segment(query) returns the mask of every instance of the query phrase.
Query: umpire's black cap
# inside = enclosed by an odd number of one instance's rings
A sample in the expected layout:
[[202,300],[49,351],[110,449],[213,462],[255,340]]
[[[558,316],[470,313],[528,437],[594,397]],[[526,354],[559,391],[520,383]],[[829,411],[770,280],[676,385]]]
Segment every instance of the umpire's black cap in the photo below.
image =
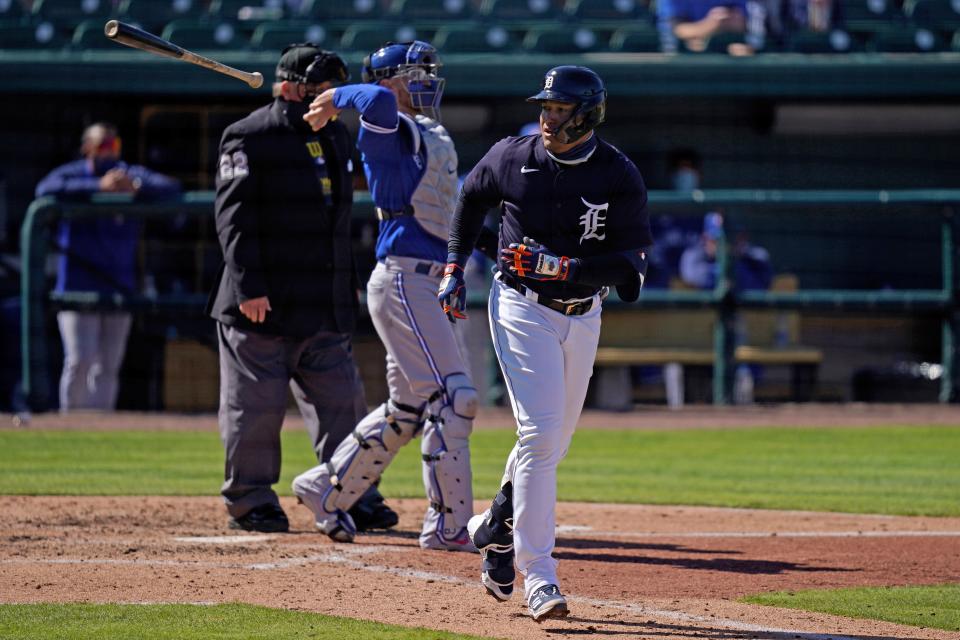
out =
[[350,74],[344,61],[334,52],[325,50],[312,42],[291,44],[284,48],[276,69],[276,77],[277,81],[288,80],[294,82],[306,84],[317,84],[328,81],[336,83],[348,82]]

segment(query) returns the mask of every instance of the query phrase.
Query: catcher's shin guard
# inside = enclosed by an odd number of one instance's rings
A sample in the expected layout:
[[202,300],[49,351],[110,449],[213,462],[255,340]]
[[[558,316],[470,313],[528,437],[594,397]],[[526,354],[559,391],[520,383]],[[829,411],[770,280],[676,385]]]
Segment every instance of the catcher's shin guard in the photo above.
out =
[[447,378],[443,395],[438,399],[439,409],[426,420],[421,446],[423,477],[426,493],[430,504],[425,515],[420,541],[420,547],[473,550],[466,532],[466,526],[472,514],[472,480],[468,442],[477,410],[478,394],[464,374],[453,374]]
[[346,510],[336,508],[329,499],[334,490],[336,475],[330,463],[323,463],[295,477],[292,485],[292,489],[299,502],[306,506],[314,515],[316,528],[337,542],[352,542],[357,531],[355,524]]
[[350,542],[356,533],[356,527],[347,512],[381,475],[401,447],[412,439],[420,429],[420,410],[388,401],[367,415],[357,426],[352,435],[341,442],[328,463],[319,465],[297,477],[293,483],[293,491],[315,515],[317,527],[336,541]]
[[512,483],[507,482],[496,495],[490,507],[482,513],[471,518],[468,525],[468,531],[471,539],[481,554],[482,560],[481,581],[489,594],[501,601],[509,600],[513,593],[515,577],[513,527]]

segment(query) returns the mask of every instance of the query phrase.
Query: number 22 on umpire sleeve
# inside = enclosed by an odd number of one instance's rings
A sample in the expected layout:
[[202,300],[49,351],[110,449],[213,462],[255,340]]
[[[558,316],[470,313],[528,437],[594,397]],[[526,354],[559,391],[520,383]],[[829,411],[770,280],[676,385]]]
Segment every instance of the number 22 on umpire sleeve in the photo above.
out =
[[243,151],[236,151],[231,154],[225,153],[221,155],[219,163],[219,173],[221,181],[228,181],[237,178],[243,178],[249,175],[249,170],[247,156]]

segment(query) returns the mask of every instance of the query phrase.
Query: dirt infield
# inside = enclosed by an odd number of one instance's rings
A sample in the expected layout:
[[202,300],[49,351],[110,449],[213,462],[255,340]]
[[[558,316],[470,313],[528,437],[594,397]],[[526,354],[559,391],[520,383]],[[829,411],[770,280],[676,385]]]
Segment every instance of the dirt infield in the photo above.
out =
[[[956,581],[960,575],[960,518],[927,518],[705,508],[562,503],[558,506],[560,575],[572,609],[570,618],[538,625],[526,617],[521,597],[501,604],[484,594],[478,580],[479,555],[419,550],[416,538],[425,503],[421,500],[390,500],[402,517],[394,533],[360,536],[354,545],[335,544],[313,530],[309,512],[284,498],[293,533],[241,535],[227,529],[224,509],[218,498],[58,497],[3,497],[5,512],[0,528],[0,602],[244,602],[497,637],[522,639],[568,636],[680,639],[696,637],[789,639],[793,638],[958,639],[957,633],[740,604],[733,601],[742,595],[771,590],[869,585],[933,584]],[[932,407],[928,413],[888,407],[841,411],[831,407],[821,410],[692,411],[585,415],[584,428],[608,426],[689,427],[758,424],[958,424],[956,408]],[[140,428],[215,428],[215,416],[180,419],[164,416],[134,421]],[[62,416],[37,416],[29,428],[66,428],[79,422]],[[79,421],[99,428],[131,428],[131,415]],[[487,411],[479,423],[506,427],[510,416]]]

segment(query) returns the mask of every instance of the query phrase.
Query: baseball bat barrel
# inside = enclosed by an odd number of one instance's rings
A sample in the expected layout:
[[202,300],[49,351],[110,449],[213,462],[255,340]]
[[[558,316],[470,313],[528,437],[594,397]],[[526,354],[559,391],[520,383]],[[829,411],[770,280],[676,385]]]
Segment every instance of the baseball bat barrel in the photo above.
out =
[[116,20],[110,20],[105,24],[104,32],[107,38],[130,47],[140,49],[161,56],[181,60],[242,80],[252,88],[259,88],[263,83],[263,76],[258,72],[248,72],[237,69],[192,52],[160,37],[142,30],[132,25]]

